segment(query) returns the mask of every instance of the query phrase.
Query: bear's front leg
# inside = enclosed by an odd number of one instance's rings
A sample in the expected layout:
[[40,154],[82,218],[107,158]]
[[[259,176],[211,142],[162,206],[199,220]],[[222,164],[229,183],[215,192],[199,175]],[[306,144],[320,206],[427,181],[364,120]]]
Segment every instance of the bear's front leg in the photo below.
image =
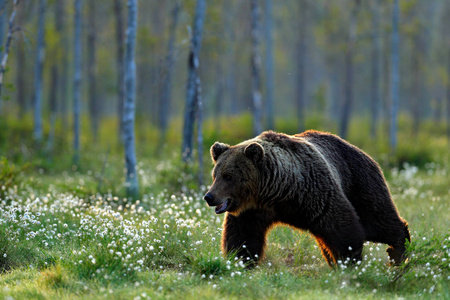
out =
[[274,223],[273,218],[270,213],[259,210],[252,209],[243,212],[237,216],[227,213],[223,224],[222,245],[222,250],[225,256],[231,252],[235,252],[237,257],[242,259],[245,262],[255,263],[264,256],[264,252],[266,243],[266,235],[272,224]]

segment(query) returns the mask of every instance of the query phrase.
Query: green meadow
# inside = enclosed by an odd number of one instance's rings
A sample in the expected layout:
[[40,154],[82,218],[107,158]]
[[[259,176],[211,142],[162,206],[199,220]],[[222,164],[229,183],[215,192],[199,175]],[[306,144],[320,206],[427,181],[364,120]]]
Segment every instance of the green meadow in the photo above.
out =
[[[211,161],[205,153],[204,185],[198,185],[197,164],[185,165],[181,163],[178,131],[171,129],[166,146],[153,144],[158,140],[157,131],[150,128],[138,130],[138,170],[141,192],[136,199],[126,198],[124,184],[124,169],[122,148],[117,140],[106,140],[107,134],[100,134],[105,139],[95,144],[90,136],[82,136],[81,160],[78,166],[71,165],[70,135],[58,132],[56,146],[52,153],[31,143],[31,122],[1,122],[0,201],[0,299],[312,299],[415,299],[450,299],[450,181],[449,142],[445,136],[444,127],[424,122],[419,134],[415,136],[409,131],[408,118],[401,118],[398,149],[396,153],[389,152],[386,137],[380,135],[374,139],[362,134],[367,122],[358,119],[352,123],[349,140],[373,156],[381,165],[400,213],[409,223],[412,240],[408,247],[408,260],[399,267],[389,267],[385,244],[366,243],[361,264],[348,268],[329,269],[311,235],[286,227],[276,227],[269,235],[266,257],[256,268],[249,270],[232,256],[224,257],[220,250],[222,215],[215,215],[202,199],[210,180]],[[227,128],[217,134],[212,123],[205,123],[205,150],[217,139],[232,144],[250,137],[250,118],[245,116],[228,121]],[[277,127],[280,131],[294,133],[287,122],[278,120]],[[107,119],[101,129],[106,132],[116,123]],[[323,126],[333,132],[336,128]]]

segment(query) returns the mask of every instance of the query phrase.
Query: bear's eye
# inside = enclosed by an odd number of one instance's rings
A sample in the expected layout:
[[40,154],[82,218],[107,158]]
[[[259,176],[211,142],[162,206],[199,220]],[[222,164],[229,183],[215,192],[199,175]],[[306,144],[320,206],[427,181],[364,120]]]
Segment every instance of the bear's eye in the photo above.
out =
[[232,177],[230,175],[226,174],[224,176],[223,174],[223,179],[226,181],[231,181],[232,179]]

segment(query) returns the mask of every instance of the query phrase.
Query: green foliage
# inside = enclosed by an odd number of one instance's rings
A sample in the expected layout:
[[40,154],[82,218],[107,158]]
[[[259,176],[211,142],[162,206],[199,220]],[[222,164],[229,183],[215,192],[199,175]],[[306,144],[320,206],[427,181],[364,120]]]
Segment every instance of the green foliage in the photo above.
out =
[[0,156],[0,199],[5,199],[6,196],[9,190],[12,189],[17,188],[20,183],[20,176],[21,172],[27,168],[27,164],[19,167],[14,164],[9,162],[6,157]]
[[400,284],[401,278],[405,281],[414,282],[418,279],[423,283],[426,282],[431,287],[436,274],[447,273],[450,271],[450,266],[448,260],[450,245],[450,234],[436,236],[433,232],[431,236],[423,237],[419,240],[408,245],[407,250],[408,261],[400,267],[397,273],[392,279],[391,284],[396,285]]
[[[42,268],[53,262],[53,258],[43,251],[38,248],[36,244],[31,241],[27,240],[23,234],[19,232],[12,232],[6,222],[0,222],[0,273],[18,268],[31,267],[31,268],[36,267]],[[18,244],[17,240],[22,241]],[[14,238],[18,239],[14,240]]]
[[227,269],[227,265],[223,259],[217,257],[207,256],[201,256],[194,259],[193,261],[189,260],[188,262],[193,272],[201,274],[207,276],[214,276],[223,275],[229,273]]

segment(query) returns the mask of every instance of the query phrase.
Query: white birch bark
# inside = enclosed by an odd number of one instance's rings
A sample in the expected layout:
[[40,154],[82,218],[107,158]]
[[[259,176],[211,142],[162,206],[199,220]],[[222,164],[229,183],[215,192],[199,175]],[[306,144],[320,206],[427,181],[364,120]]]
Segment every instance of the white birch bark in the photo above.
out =
[[262,131],[261,118],[262,120],[262,110],[261,87],[261,56],[259,46],[260,48],[260,9],[258,0],[251,0],[251,41],[252,45],[251,60],[251,67],[252,89],[252,102],[253,124],[253,134],[256,135],[260,134]]
[[7,39],[5,43],[4,52],[1,62],[0,69],[0,98],[1,96],[2,89],[3,83],[3,79],[10,49],[11,39],[12,41],[13,29],[14,21],[16,14],[16,9],[18,4],[18,0],[14,0],[11,15],[9,21]]
[[197,103],[196,98],[197,83],[199,63],[199,56],[204,18],[206,7],[206,0],[197,0],[197,1],[194,19],[194,23],[191,41],[191,46],[188,61],[188,73],[187,91],[185,109],[183,133],[182,150],[182,158],[184,162],[189,162],[192,158],[193,141],[194,131],[194,124],[196,116]]
[[399,5],[399,0],[394,0],[394,5],[392,19],[392,34],[391,63],[391,93],[390,126],[389,132],[390,142],[391,151],[395,151],[397,147],[397,118],[399,99],[399,78],[400,80],[399,71],[399,16],[400,12]]
[[35,68],[34,89],[34,129],[33,134],[34,138],[38,143],[42,142],[43,135],[42,126],[42,97],[43,67],[45,55],[45,42],[44,38],[45,28],[45,18],[46,0],[40,0],[39,9],[38,33]]
[[380,76],[381,72],[381,58],[382,46],[381,41],[380,22],[381,18],[380,11],[380,0],[375,0],[371,3],[372,7],[372,16],[373,20],[372,22],[373,26],[372,31],[372,64],[371,105],[371,137],[374,138],[376,137],[376,133],[381,96]]
[[125,53],[125,97],[123,115],[123,125],[126,172],[126,188],[128,196],[137,196],[139,192],[139,187],[136,169],[135,132],[135,108],[136,86],[136,76],[135,53],[137,26],[137,0],[128,0],[128,20]]
[[265,0],[265,27],[266,49],[266,103],[267,111],[266,109],[267,119],[267,125],[268,129],[274,129],[274,110],[273,106],[274,88],[274,70],[273,47],[273,37],[272,30],[273,32],[272,9],[272,0]]
[[180,9],[180,3],[181,2],[177,1],[173,9],[172,14],[172,20],[169,31],[168,51],[166,59],[166,70],[162,90],[160,101],[159,110],[159,117],[160,141],[160,147],[162,147],[166,139],[166,135],[168,126],[170,105],[171,100],[172,80],[175,62],[175,51],[176,31],[178,22],[178,18]]
[[74,39],[74,68],[73,91],[73,116],[74,120],[73,127],[73,131],[74,137],[73,142],[74,152],[74,156],[73,160],[74,164],[79,164],[80,138],[80,125],[81,97],[81,88],[82,66],[82,42],[81,35],[82,21],[81,17],[82,9],[82,0],[75,0]]

